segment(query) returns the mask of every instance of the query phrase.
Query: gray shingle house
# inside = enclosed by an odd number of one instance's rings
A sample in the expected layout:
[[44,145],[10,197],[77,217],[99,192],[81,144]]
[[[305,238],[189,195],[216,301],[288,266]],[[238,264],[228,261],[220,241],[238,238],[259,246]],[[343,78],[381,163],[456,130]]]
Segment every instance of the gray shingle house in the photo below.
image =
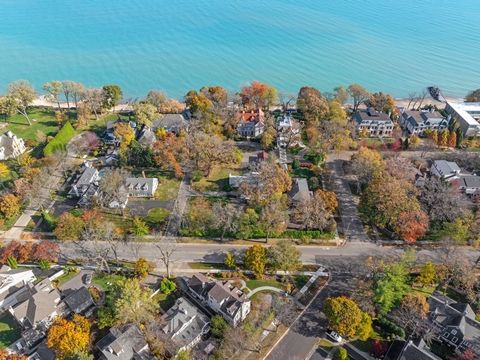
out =
[[309,189],[307,180],[303,178],[296,178],[293,183],[292,188],[289,193],[291,201],[295,204],[296,204],[309,201],[312,197],[312,193]]
[[469,304],[458,303],[447,297],[435,293],[429,298],[430,310],[429,319],[438,331],[437,337],[439,341],[456,350],[462,352],[471,349],[475,353],[477,357],[480,357],[480,323],[476,320],[474,312]]
[[173,132],[171,133],[179,134],[183,130],[187,129],[188,125],[188,122],[183,114],[162,114],[159,119],[155,120],[152,125],[152,129],[155,131],[160,128],[164,129],[168,132]]
[[0,160],[5,160],[13,158],[16,158],[22,154],[26,151],[26,147],[23,139],[19,138],[14,134],[10,131],[7,132],[0,136]]
[[187,282],[188,287],[192,295],[210,308],[215,312],[221,315],[231,325],[235,327],[246,318],[251,308],[251,303],[247,296],[238,288],[228,281],[216,281],[201,274],[194,274]]
[[425,130],[436,130],[438,131],[447,128],[449,121],[437,111],[418,111],[406,110],[402,112],[401,120],[401,124],[403,128],[407,130],[411,134],[415,134],[423,137]]
[[202,336],[208,333],[210,326],[208,317],[189,301],[185,298],[181,296],[175,303],[162,317],[162,321],[166,324],[163,327],[163,332],[171,341],[175,345],[176,349],[168,349],[172,353],[181,350],[189,349],[196,345],[200,341]]
[[96,346],[100,352],[100,359],[105,360],[151,360],[156,359],[151,354],[147,343],[144,336],[137,326],[133,324],[127,324],[123,326],[111,328],[108,334],[99,341]]

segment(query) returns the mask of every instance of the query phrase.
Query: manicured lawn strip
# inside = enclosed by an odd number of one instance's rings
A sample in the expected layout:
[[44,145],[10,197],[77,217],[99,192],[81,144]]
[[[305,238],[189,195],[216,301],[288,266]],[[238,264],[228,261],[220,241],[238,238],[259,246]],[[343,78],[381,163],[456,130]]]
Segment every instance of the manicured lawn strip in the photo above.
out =
[[275,288],[283,289],[283,284],[275,280],[249,280],[245,282],[247,286],[250,290],[253,290],[259,287],[266,286],[277,287]]
[[111,222],[119,228],[126,232],[131,228],[132,224],[132,219],[129,217],[125,217],[120,214],[116,214],[108,212],[103,212],[105,219]]
[[157,227],[167,220],[171,212],[166,209],[162,208],[156,208],[149,210],[148,215],[144,218],[147,223],[151,228],[156,227]]
[[221,269],[227,269],[226,266],[222,263],[213,263],[193,262],[189,262],[188,265],[193,269],[202,270]]
[[22,115],[18,114],[12,116],[7,119],[8,125],[6,129],[11,131],[16,135],[25,140],[31,140],[37,143],[37,131],[39,130],[47,136],[53,136],[58,132],[59,128],[57,121],[55,119],[55,114],[53,110],[35,109],[29,110],[29,116],[33,125],[29,125],[26,119]]
[[121,275],[113,274],[95,274],[92,279],[92,283],[96,285],[105,291],[108,292],[111,286],[117,282],[117,281],[125,279],[125,277]]
[[21,334],[21,331],[14,318],[8,312],[4,312],[0,317],[0,348],[2,349],[7,347],[20,338]]
[[21,214],[19,213],[18,215],[10,217],[6,219],[4,219],[3,223],[0,223],[0,230],[5,231],[10,229],[15,223],[20,216]]
[[57,280],[59,285],[65,284],[67,282],[72,279],[80,273],[77,271],[71,271],[62,275],[55,280]]

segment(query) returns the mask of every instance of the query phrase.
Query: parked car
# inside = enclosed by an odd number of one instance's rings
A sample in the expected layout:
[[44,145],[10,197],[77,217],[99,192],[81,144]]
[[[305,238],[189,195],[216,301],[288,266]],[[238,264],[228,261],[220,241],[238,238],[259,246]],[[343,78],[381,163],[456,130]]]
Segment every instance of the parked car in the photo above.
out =
[[339,343],[343,341],[343,339],[339,334],[332,330],[330,330],[326,332],[327,337],[332,338],[330,339],[334,340],[334,341]]
[[92,274],[86,274],[84,277],[84,281],[85,285],[90,285],[92,281]]

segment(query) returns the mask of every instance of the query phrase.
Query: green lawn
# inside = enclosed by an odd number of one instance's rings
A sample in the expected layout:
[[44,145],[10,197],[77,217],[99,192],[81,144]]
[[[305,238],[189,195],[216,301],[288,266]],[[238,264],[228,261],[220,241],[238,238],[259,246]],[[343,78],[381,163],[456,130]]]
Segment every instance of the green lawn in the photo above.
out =
[[202,270],[221,269],[226,269],[226,268],[225,264],[221,263],[213,263],[195,262],[189,262],[188,265],[193,269]]
[[102,214],[105,218],[107,220],[114,224],[116,226],[124,232],[127,232],[132,226],[132,218],[128,216],[125,217],[120,214],[115,214],[108,212],[103,212]]
[[56,279],[58,281],[58,285],[60,285],[64,284],[78,275],[79,271],[69,271],[71,272],[67,272]]
[[236,175],[240,174],[239,170],[235,168],[214,167],[211,171],[208,177],[203,177],[198,181],[193,183],[194,189],[201,192],[210,191],[229,191],[229,174]]
[[159,200],[166,201],[174,200],[177,196],[178,191],[180,186],[180,180],[174,178],[170,178],[165,176],[158,176],[159,182],[158,188],[155,193],[155,199]]
[[5,219],[0,219],[4,221],[0,221],[0,230],[5,231],[10,229],[15,223],[20,216],[21,215],[20,213],[16,215]]
[[92,283],[96,285],[105,291],[108,291],[111,286],[112,285],[116,283],[117,281],[125,279],[125,277],[121,275],[113,274],[94,274],[92,281]]
[[301,289],[308,281],[310,278],[309,276],[305,275],[297,275],[293,277],[295,285],[295,286],[297,289]]
[[170,214],[170,211],[166,209],[162,208],[156,208],[149,210],[148,214],[145,218],[145,220],[150,228],[154,228],[158,227],[163,223],[166,221]]
[[11,131],[19,137],[23,138],[25,140],[31,140],[37,143],[37,131],[40,131],[47,136],[54,136],[59,130],[58,124],[55,118],[55,114],[53,110],[33,109],[29,111],[29,116],[33,125],[29,125],[26,119],[22,116],[18,114],[12,116],[7,119],[8,125],[6,129]]
[[245,282],[247,286],[250,290],[253,290],[259,287],[266,286],[277,287],[275,288],[283,289],[283,284],[275,280],[249,280]]
[[292,177],[305,178],[307,179],[314,176],[314,174],[312,170],[307,168],[300,168],[296,169],[293,169],[292,172]]
[[13,317],[8,312],[4,312],[0,317],[0,349],[5,348],[20,338],[21,334],[21,330]]
[[424,296],[429,297],[430,297],[435,290],[436,288],[436,286],[427,286],[425,287],[412,287],[412,292],[414,293],[418,293]]

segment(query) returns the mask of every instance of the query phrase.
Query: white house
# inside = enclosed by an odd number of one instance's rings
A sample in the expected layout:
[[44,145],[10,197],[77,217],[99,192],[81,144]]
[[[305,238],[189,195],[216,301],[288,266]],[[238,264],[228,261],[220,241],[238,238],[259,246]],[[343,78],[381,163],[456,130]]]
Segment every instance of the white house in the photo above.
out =
[[189,279],[187,283],[189,289],[192,295],[201,301],[214,311],[219,314],[229,323],[235,327],[246,318],[251,308],[251,302],[243,292],[228,281],[223,282],[213,280],[201,274],[196,274]]
[[394,125],[388,114],[381,112],[379,112],[372,108],[369,108],[365,110],[359,110],[355,113],[353,117],[356,122],[356,128],[358,132],[366,130],[370,137],[390,137],[392,133]]
[[28,269],[12,269],[5,265],[0,268],[0,308],[6,309],[7,308],[14,305],[18,302],[17,297],[21,289],[27,284],[34,281],[36,278],[32,271]]
[[467,137],[472,136],[480,136],[480,102],[470,102],[460,103],[448,102],[445,109],[447,113],[457,120],[459,127],[463,133],[463,135]]
[[13,158],[16,158],[25,152],[26,148],[23,139],[19,138],[14,134],[10,131],[8,131],[0,136],[0,160],[5,160]]

